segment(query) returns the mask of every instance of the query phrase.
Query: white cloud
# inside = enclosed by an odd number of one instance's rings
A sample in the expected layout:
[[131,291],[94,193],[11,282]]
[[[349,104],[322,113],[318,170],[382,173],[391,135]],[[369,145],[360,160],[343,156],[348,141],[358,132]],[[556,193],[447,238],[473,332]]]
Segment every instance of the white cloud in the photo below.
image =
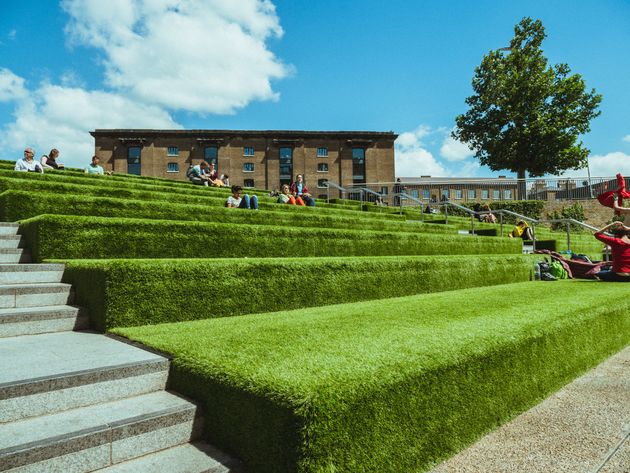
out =
[[449,161],[463,161],[470,157],[474,156],[474,153],[468,146],[463,143],[459,141],[454,139],[449,133],[445,138],[442,145],[440,149],[440,155],[444,158]]
[[106,82],[108,86],[128,94],[143,102],[175,110],[184,110],[205,113],[231,113],[255,100],[278,100],[278,94],[272,90],[271,81],[286,77],[292,69],[281,63],[267,48],[265,42],[270,36],[279,37],[283,34],[273,4],[265,0],[133,0],[63,0],[62,5],[72,18],[66,30],[73,42],[103,49]]
[[401,133],[395,143],[395,168],[397,177],[418,177],[422,175],[430,175],[434,177],[441,176],[445,176],[447,173],[445,169],[423,145],[422,140],[433,132],[430,127],[422,125],[412,131]]
[[8,102],[24,98],[28,93],[24,86],[24,79],[16,75],[11,71],[3,67],[0,71],[0,102]]
[[625,142],[629,142],[630,144],[630,134],[625,136],[624,136],[622,140]]
[[[47,84],[43,84],[36,90],[17,101],[15,120],[0,131],[0,148],[17,153],[26,146],[33,146],[39,155],[48,153],[53,146],[61,150],[60,161],[70,166],[83,167],[94,153],[94,140],[88,132],[96,128],[181,128],[173,121],[168,113],[158,107],[138,103],[119,95],[101,91],[88,91],[78,88],[72,88]],[[4,160],[11,156],[2,156]]]
[[[604,155],[593,155],[589,157],[590,177],[609,177],[614,176],[618,173],[630,177],[630,155],[618,151],[608,153]],[[583,177],[587,176],[588,172],[587,168],[576,170],[571,170],[563,173],[563,176],[570,177]]]

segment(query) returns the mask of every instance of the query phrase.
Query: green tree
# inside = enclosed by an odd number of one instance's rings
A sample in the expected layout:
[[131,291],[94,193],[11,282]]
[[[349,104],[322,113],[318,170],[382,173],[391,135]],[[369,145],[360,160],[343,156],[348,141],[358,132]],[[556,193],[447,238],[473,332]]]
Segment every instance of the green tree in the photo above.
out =
[[602,98],[594,89],[587,93],[583,78],[578,74],[571,75],[568,64],[549,65],[540,46],[546,36],[542,21],[524,17],[515,27],[515,34],[508,49],[490,51],[476,69],[472,83],[474,94],[465,100],[470,110],[456,118],[456,127],[452,136],[470,147],[482,165],[487,165],[494,171],[506,169],[516,173],[519,178],[525,178],[527,171],[532,178],[548,174],[557,175],[568,169],[584,168],[589,151],[577,137],[590,131],[590,120],[599,115],[598,107]]

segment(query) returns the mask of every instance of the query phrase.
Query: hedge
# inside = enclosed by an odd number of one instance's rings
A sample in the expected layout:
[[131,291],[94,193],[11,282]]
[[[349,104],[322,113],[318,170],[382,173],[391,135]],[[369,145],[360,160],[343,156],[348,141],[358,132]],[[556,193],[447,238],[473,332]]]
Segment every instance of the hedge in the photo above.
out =
[[[21,222],[20,232],[25,238],[34,260],[40,262],[45,259],[128,258],[254,257],[309,256],[368,256],[440,254],[513,254],[521,252],[521,240],[482,237],[394,232],[361,231],[337,229],[303,228],[134,219],[128,218],[81,217],[55,215],[43,215]],[[233,211],[252,212],[249,210],[233,209]]]
[[151,201],[96,197],[77,194],[68,195],[46,192],[37,193],[11,190],[0,193],[0,221],[16,221],[34,217],[43,214],[112,217],[130,217],[148,219],[161,219],[224,223],[256,224],[263,225],[330,228],[343,228],[357,230],[399,231],[408,232],[456,233],[454,226],[440,225],[424,225],[420,223],[380,219],[356,218],[311,212],[283,212],[276,209],[257,212],[243,212],[216,206],[180,204],[163,201]]
[[401,472],[424,471],[535,404],[578,375],[630,343],[630,300],[613,284],[585,281],[516,283],[513,284],[284,312],[118,329],[113,332],[172,355],[170,388],[203,402],[207,440],[244,460],[250,472]]
[[[93,185],[71,184],[37,179],[23,179],[0,177],[0,191],[9,190],[20,190],[36,192],[52,192],[66,194],[76,194],[106,197],[126,198],[140,200],[158,200],[191,204],[198,204],[221,207],[225,206],[225,197],[217,197],[213,193],[192,195],[184,193],[137,190],[133,186],[109,188],[105,186]],[[367,216],[361,213],[344,209],[313,207],[301,207],[274,203],[275,199],[264,198],[260,202],[260,208],[265,209],[296,213],[313,213],[351,217],[359,219],[365,216],[369,218],[382,218],[403,221],[402,217],[389,215],[377,216],[373,215]]]
[[530,278],[532,262],[540,257],[518,255],[482,256],[438,256],[260,259],[112,260],[65,260],[64,282],[74,285],[78,305],[88,308],[93,327],[101,331],[109,328],[191,320],[291,309],[448,290],[526,281]]

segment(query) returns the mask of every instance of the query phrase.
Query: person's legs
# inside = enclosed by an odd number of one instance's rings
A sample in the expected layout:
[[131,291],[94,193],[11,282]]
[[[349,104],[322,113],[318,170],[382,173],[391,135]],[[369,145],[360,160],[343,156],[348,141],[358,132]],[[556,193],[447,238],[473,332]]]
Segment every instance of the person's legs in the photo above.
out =
[[522,237],[525,240],[533,240],[533,235],[532,231],[530,227],[526,227],[523,232]]
[[311,197],[303,197],[303,199],[306,205],[309,206],[315,206],[315,202],[313,198]]
[[243,208],[248,209],[250,208],[250,199],[249,195],[245,194],[244,194],[241,199],[241,201],[239,205],[239,208]]
[[297,204],[297,205],[304,206],[305,206],[305,204],[301,197],[299,195],[295,200]]
[[630,276],[621,276],[612,271],[601,271],[595,275],[599,280],[607,282],[630,282]]
[[258,198],[256,195],[252,195],[250,201],[250,206],[249,208],[254,210],[258,210]]
[[289,199],[288,204],[295,205],[296,205],[296,200],[294,196],[290,196]]

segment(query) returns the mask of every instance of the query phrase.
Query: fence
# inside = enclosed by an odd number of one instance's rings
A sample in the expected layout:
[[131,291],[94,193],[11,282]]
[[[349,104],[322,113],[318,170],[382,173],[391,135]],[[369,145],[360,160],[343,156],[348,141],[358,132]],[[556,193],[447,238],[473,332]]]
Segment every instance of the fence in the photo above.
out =
[[[400,196],[404,194],[424,202],[438,202],[443,201],[466,202],[520,200],[545,200],[549,201],[566,200],[581,200],[592,199],[604,192],[617,189],[618,185],[615,177],[581,177],[579,178],[533,178],[523,179],[501,178],[470,179],[450,178],[427,178],[411,179],[394,183],[375,183],[347,185],[344,190],[349,198],[371,202],[382,201],[388,205],[400,206]],[[626,186],[630,189],[630,178],[626,178]],[[334,182],[328,185],[337,186]]]

